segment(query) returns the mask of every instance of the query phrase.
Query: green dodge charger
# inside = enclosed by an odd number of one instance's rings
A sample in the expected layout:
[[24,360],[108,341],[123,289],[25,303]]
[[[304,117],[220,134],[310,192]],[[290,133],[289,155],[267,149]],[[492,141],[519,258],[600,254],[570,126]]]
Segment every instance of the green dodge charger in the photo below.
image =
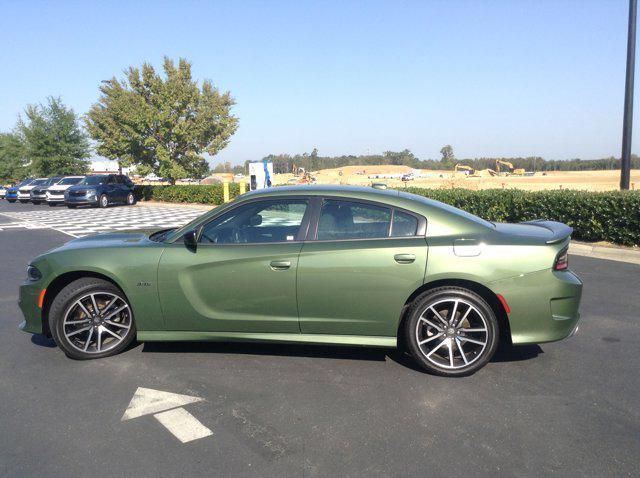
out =
[[495,224],[440,202],[394,190],[330,186],[297,186],[250,192],[205,214],[179,229],[100,234],[73,240],[32,260],[20,292],[20,306],[26,319],[20,326],[26,332],[50,335],[68,356],[75,359],[101,358],[121,352],[134,341],[262,341],[395,347],[403,345],[423,368],[432,373],[450,376],[469,375],[485,365],[492,357],[500,340],[517,345],[563,340],[577,329],[582,283],[568,268],[567,250],[572,229],[562,223],[540,220],[516,224]]

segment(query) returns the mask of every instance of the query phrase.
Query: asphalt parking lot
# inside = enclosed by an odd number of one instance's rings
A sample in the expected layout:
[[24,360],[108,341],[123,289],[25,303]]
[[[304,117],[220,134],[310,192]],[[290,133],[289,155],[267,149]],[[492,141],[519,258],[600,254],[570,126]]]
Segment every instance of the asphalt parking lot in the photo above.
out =
[[[502,350],[482,371],[463,379],[438,378],[421,372],[401,352],[372,349],[281,345],[196,343],[139,344],[119,356],[88,362],[69,361],[48,339],[23,333],[16,328],[22,319],[17,304],[17,291],[29,259],[72,238],[52,229],[14,227],[0,230],[0,423],[0,476],[295,476],[494,476],[631,476],[640,474],[639,342],[640,266],[571,256],[571,267],[585,282],[579,334],[563,342]],[[150,414],[122,422],[121,418],[138,387],[203,398],[183,407],[212,433],[200,439],[183,444]],[[16,221],[1,213],[38,208],[0,201],[0,226]]]

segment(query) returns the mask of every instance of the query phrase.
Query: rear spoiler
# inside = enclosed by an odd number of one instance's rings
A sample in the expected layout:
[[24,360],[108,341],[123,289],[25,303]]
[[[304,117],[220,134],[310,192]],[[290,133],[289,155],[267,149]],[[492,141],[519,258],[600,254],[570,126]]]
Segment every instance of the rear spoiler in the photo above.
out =
[[532,225],[542,227],[548,230],[552,233],[552,237],[545,241],[548,244],[553,244],[561,242],[571,235],[573,231],[573,228],[563,223],[539,219],[538,220],[526,221],[520,223],[523,224]]

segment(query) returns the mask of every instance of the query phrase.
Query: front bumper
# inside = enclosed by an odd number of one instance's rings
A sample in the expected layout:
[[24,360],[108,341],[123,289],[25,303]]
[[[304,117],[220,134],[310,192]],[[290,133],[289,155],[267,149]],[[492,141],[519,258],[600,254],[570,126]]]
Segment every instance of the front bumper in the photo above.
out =
[[64,202],[67,204],[78,205],[94,205],[98,203],[98,199],[97,196],[65,196]]
[[496,282],[491,284],[492,290],[504,297],[510,309],[508,318],[512,341],[515,344],[543,343],[561,340],[573,334],[577,328],[580,317],[579,308],[583,286],[581,281],[572,271],[554,271],[550,269],[522,275],[518,277]]
[[18,192],[17,195],[17,199],[21,201],[27,201],[31,199],[31,197],[30,193],[24,193]]
[[49,203],[64,203],[65,201],[64,195],[53,195],[49,193],[47,193],[46,197],[46,201]]
[[44,333],[42,318],[42,312],[38,305],[39,296],[43,286],[39,281],[35,283],[26,281],[20,286],[19,293],[19,300],[18,304],[22,312],[25,319],[18,327],[25,332],[36,334],[40,334]]

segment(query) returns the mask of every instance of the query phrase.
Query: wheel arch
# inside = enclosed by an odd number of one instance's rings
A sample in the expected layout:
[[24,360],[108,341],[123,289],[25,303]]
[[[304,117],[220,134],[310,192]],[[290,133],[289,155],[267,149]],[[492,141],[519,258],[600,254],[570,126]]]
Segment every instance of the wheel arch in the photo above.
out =
[[43,327],[43,331],[45,335],[50,336],[51,332],[49,328],[49,323],[48,316],[50,308],[55,298],[62,289],[74,281],[79,279],[88,278],[102,279],[112,284],[119,289],[122,294],[126,297],[128,297],[117,281],[107,275],[98,272],[87,270],[78,270],[65,272],[57,276],[48,284],[44,298],[41,311],[41,316]]
[[494,312],[498,321],[499,331],[499,339],[500,343],[511,344],[511,332],[507,314],[501,302],[496,294],[486,286],[478,282],[467,279],[439,279],[424,284],[413,292],[406,300],[401,312],[396,334],[398,338],[399,344],[404,340],[404,333],[402,333],[405,323],[408,318],[408,312],[410,304],[419,296],[428,291],[436,288],[449,286],[454,287],[459,287],[467,289],[478,294],[487,302]]

